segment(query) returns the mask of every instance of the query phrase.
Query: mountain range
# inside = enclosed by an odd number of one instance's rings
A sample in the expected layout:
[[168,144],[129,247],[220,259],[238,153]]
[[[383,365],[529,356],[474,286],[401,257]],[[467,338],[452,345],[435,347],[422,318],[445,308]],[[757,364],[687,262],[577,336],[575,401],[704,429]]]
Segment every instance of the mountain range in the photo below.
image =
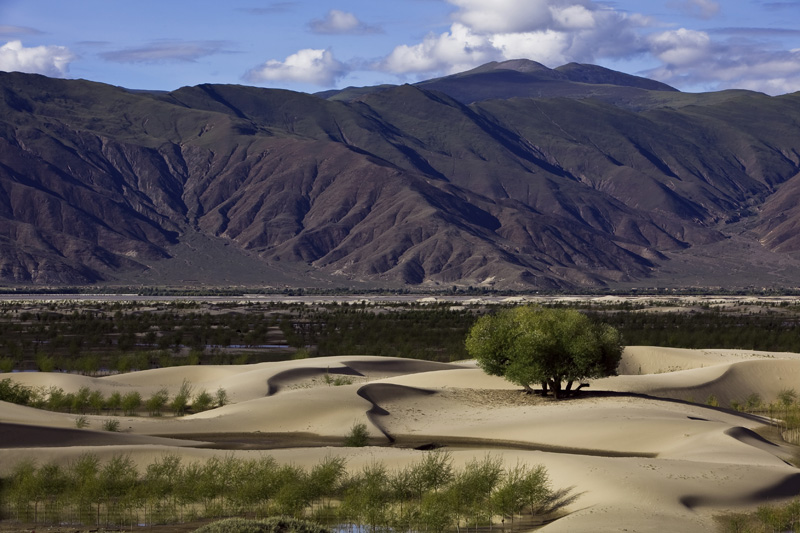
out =
[[800,93],[773,97],[749,91],[686,94],[661,83],[591,65],[571,64],[551,69],[529,60],[513,60],[411,85],[352,88],[315,94],[232,85],[201,85],[168,92],[136,91],[83,80],[54,79],[32,74],[0,72],[0,283],[35,285],[138,284],[193,284],[326,287],[473,286],[529,290],[579,289],[583,287],[795,286],[800,278]]

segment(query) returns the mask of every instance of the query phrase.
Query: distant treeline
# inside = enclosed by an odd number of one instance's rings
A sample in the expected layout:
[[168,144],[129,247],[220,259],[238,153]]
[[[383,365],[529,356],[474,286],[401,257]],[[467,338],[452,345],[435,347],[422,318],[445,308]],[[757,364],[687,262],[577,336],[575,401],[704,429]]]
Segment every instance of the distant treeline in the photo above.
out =
[[553,492],[545,468],[520,464],[506,469],[499,458],[489,457],[469,462],[461,469],[454,468],[450,454],[436,451],[426,452],[420,460],[402,469],[391,471],[382,463],[372,462],[359,471],[348,472],[344,459],[329,456],[309,470],[290,464],[280,465],[270,456],[246,460],[229,456],[185,464],[178,455],[165,455],[139,472],[129,456],[115,456],[103,464],[95,455],[85,454],[65,467],[55,463],[39,465],[31,461],[19,462],[2,482],[0,493],[1,517],[34,524],[84,524],[98,527],[147,525],[232,516],[264,517],[278,515],[309,519],[340,529],[351,526],[357,531],[426,531],[433,533],[464,527],[485,526],[500,518],[513,523],[517,518],[551,512],[563,504],[568,491]]
[[354,309],[329,309],[304,314],[301,320],[281,321],[281,327],[289,344],[298,348],[311,347],[316,356],[354,355],[376,355],[414,358],[446,362],[469,358],[463,341],[476,318],[476,313],[468,310],[451,311],[443,306],[430,309],[404,310],[377,313],[368,308]]
[[800,352],[800,316],[796,312],[780,313],[739,314],[714,311],[700,311],[691,313],[677,312],[663,313],[643,312],[594,313],[598,318],[615,327],[622,333],[623,341],[626,345],[640,345],[699,349],[706,348]]
[[[170,302],[82,302],[0,303],[0,372],[14,370],[75,371],[93,375],[99,371],[127,371],[184,364],[238,364],[285,359],[295,356],[378,355],[449,361],[468,358],[463,340],[477,318],[504,306],[479,304],[457,305],[446,302],[373,305],[362,302],[346,304],[252,303],[178,301]],[[800,308],[787,302],[720,308],[702,305],[689,310],[676,307],[654,311],[647,308],[665,303],[642,300],[603,303],[555,302],[549,305],[576,308],[619,329],[625,344],[691,348],[730,348],[754,350],[800,352]]]

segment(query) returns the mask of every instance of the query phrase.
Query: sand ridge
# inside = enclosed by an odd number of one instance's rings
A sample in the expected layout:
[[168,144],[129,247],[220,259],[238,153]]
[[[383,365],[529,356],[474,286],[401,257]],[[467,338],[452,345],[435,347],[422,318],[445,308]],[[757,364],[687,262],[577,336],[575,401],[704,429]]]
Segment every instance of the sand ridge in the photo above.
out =
[[[710,394],[722,404],[756,393],[769,402],[782,390],[800,382],[800,355],[737,351],[627,347],[618,376],[595,381],[578,397],[557,402],[526,394],[501,378],[486,375],[471,361],[448,364],[365,356],[323,358],[239,366],[218,366],[160,369],[96,378],[64,374],[11,374],[13,380],[38,387],[58,386],[71,393],[84,386],[104,391],[139,390],[144,397],[164,386],[172,396],[186,379],[197,389],[226,389],[233,403],[217,409],[181,417],[117,417],[123,432],[114,435],[97,431],[109,415],[86,415],[91,429],[75,429],[75,414],[55,413],[0,402],[0,435],[18,434],[14,439],[0,437],[0,475],[6,474],[12,464],[26,457],[64,462],[88,450],[104,457],[127,452],[140,466],[171,450],[190,460],[203,460],[218,453],[247,457],[267,453],[282,461],[311,466],[327,454],[344,456],[352,469],[376,460],[398,467],[418,459],[421,452],[412,448],[426,444],[447,446],[458,464],[491,452],[511,466],[519,461],[546,466],[555,487],[568,491],[572,498],[565,517],[548,524],[542,531],[662,531],[667,530],[704,531],[714,528],[714,514],[780,501],[800,492],[800,472],[789,463],[797,448],[766,440],[757,433],[766,422],[759,417],[703,405]],[[354,423],[366,423],[374,446],[354,450],[338,446]],[[331,377],[348,378],[334,386]]]

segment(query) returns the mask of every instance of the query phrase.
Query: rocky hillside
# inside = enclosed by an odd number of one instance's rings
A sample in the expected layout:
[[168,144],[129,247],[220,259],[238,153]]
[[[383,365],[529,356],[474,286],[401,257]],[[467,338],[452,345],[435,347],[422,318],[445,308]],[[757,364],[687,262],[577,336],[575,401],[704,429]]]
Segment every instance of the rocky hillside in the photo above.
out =
[[314,95],[241,86],[200,85],[166,93],[136,92],[91,82],[0,72],[0,282],[25,284],[174,283],[346,286],[358,283],[374,285],[491,285],[495,287],[542,289],[605,285],[792,285],[800,245],[800,94],[773,97],[745,91],[688,95],[658,83],[587,65],[570,64],[553,71],[530,61],[513,61],[415,85],[353,89]]

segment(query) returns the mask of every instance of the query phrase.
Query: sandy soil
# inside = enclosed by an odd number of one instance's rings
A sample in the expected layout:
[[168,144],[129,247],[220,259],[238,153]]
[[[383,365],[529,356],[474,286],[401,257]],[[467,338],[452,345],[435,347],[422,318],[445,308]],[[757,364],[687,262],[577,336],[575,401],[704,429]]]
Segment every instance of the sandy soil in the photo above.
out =
[[[426,445],[448,446],[457,465],[492,452],[510,465],[520,462],[545,465],[555,488],[565,490],[572,498],[565,516],[544,527],[543,531],[712,531],[716,514],[734,510],[750,510],[767,502],[779,502],[800,494],[800,471],[790,464],[798,452],[793,446],[764,439],[764,419],[704,405],[711,394],[724,406],[758,392],[765,401],[772,401],[780,390],[800,384],[800,355],[723,350],[686,350],[628,346],[617,377],[596,380],[578,397],[557,402],[524,394],[503,379],[486,375],[472,362],[450,364],[361,356],[312,359],[242,366],[171,368],[98,378],[71,375],[30,373],[8,375],[17,382],[39,387],[59,386],[69,393],[85,386],[105,392],[139,390],[144,397],[165,386],[174,394],[186,378],[198,389],[225,388],[233,402],[225,407],[180,418],[119,417],[121,434],[100,431],[106,416],[87,416],[89,429],[75,429],[75,415],[53,413],[0,402],[0,476],[24,458],[65,463],[89,450],[101,457],[126,452],[142,467],[169,451],[194,460],[228,453],[243,457],[269,453],[278,460],[311,467],[328,454],[344,456],[350,468],[358,468],[377,459],[394,468],[416,461],[422,452],[414,448]],[[367,423],[374,446],[353,449],[338,447],[355,422]],[[344,378],[351,383],[333,387],[324,376]]]

